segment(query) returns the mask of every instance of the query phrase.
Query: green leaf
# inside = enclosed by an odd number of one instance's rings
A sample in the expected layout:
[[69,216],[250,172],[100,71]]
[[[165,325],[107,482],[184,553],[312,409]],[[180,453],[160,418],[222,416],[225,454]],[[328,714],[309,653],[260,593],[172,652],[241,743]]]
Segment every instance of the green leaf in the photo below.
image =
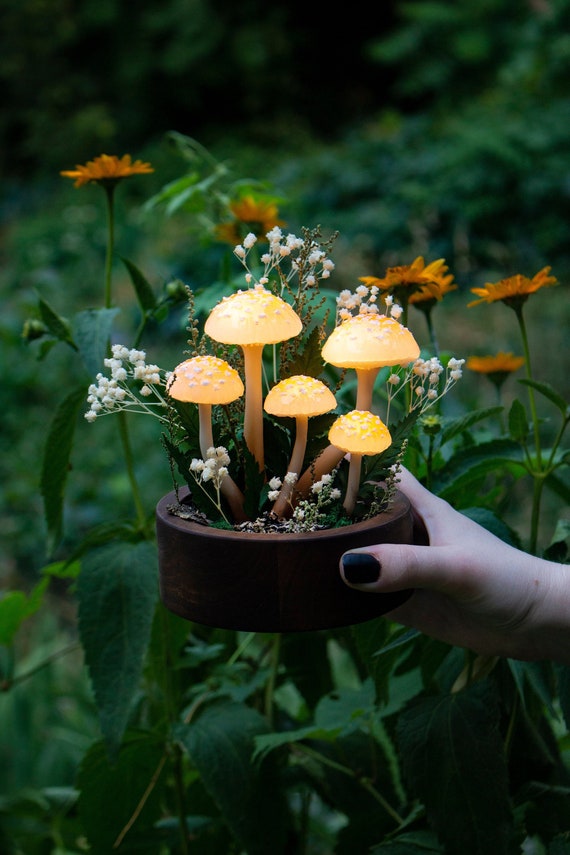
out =
[[524,442],[529,434],[529,422],[525,407],[517,398],[512,403],[509,413],[508,418],[509,433],[512,440],[516,442]]
[[78,313],[74,318],[73,327],[74,336],[84,364],[90,377],[95,377],[97,373],[102,371],[104,360],[108,354],[107,350],[112,331],[114,319],[119,312],[118,308],[104,308],[100,309],[88,309]]
[[304,375],[318,378],[321,374],[323,370],[324,364],[321,354],[322,345],[319,328],[315,327],[305,339],[304,347],[301,352],[296,353],[282,374],[282,378],[297,375]]
[[40,490],[44,504],[44,509],[48,533],[48,554],[52,554],[53,550],[61,538],[63,525],[63,509],[65,488],[70,466],[70,460],[78,415],[85,402],[87,391],[85,386],[79,386],[70,392],[57,409],[49,427],[43,455],[40,483]]
[[487,418],[491,418],[501,413],[503,409],[502,405],[497,407],[486,408],[473,411],[462,417],[457,418],[445,421],[441,436],[441,444],[445,443],[468,430],[476,424]]
[[[145,830],[150,834],[154,823],[161,814],[161,799],[166,781],[166,775],[158,776],[148,794],[146,791],[158,770],[164,751],[161,741],[154,735],[147,733],[129,733],[114,763],[110,763],[104,742],[98,742],[91,747],[83,759],[78,773],[77,784],[80,791],[79,804],[79,813],[82,825],[90,844],[89,851],[96,855],[114,851],[113,845],[137,811],[134,829],[139,833]],[[123,852],[129,845],[129,832],[124,837],[125,845],[118,850]],[[155,842],[151,848],[142,850],[151,853],[159,850]]]
[[550,384],[539,382],[529,379],[519,379],[518,382],[537,391],[548,399],[560,410],[563,416],[567,417],[568,411],[568,404],[564,397],[557,392]]
[[9,591],[0,596],[0,645],[10,646],[22,623],[39,609],[43,602],[45,592],[49,582],[48,577],[40,581],[28,595],[19,590]]
[[443,850],[438,842],[437,838],[432,832],[426,831],[407,831],[371,849],[371,855],[429,855],[429,853],[443,853]]
[[523,466],[520,446],[509,440],[498,439],[465,449],[461,449],[448,460],[442,470],[438,470],[434,477],[432,488],[434,492],[444,498],[449,499],[452,493],[463,491],[467,485],[482,478],[488,473],[499,473],[503,467],[515,465],[520,466],[522,476],[526,471]]
[[41,318],[51,334],[59,340],[66,343],[75,349],[77,349],[71,333],[71,329],[68,320],[62,317],[40,296],[38,304]]
[[507,525],[493,512],[487,508],[477,507],[466,508],[461,510],[462,514],[473,520],[508,544],[520,548],[521,546],[520,539],[517,533]]
[[558,684],[558,691],[560,704],[566,726],[570,731],[570,666],[557,664],[555,668]]
[[223,702],[206,707],[191,724],[180,728],[177,734],[200,773],[205,787],[220,809],[223,818],[241,847],[250,855],[278,855],[285,852],[287,810],[284,791],[277,777],[277,767],[274,754],[257,764],[251,763],[256,737],[268,732],[267,721],[253,709],[235,702]]
[[128,272],[136,294],[138,301],[143,313],[150,312],[156,307],[157,301],[153,289],[151,285],[142,273],[132,262],[125,258],[121,258]]
[[404,774],[411,792],[424,803],[429,820],[441,840],[449,850],[467,855],[508,855],[511,836],[512,821],[505,756],[498,727],[499,713],[495,694],[488,682],[480,682],[456,694],[434,697],[425,697],[413,702],[398,720],[398,738]]
[[117,542],[88,553],[84,558],[77,588],[79,603],[79,629],[99,713],[101,728],[110,753],[116,753],[126,726],[132,703],[137,691],[151,632],[154,611],[158,598],[156,546],[146,541],[135,544]]

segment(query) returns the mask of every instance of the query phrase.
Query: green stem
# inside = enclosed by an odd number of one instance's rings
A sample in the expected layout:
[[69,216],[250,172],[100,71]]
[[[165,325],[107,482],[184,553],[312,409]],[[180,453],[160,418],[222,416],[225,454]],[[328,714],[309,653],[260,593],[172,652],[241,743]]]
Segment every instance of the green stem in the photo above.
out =
[[107,203],[107,243],[104,280],[104,302],[105,308],[110,308],[112,304],[112,269],[114,250],[115,235],[114,218],[114,195],[115,183],[104,183],[103,186],[105,190]]
[[270,673],[265,692],[265,714],[271,726],[273,722],[273,712],[274,694],[280,658],[281,642],[281,634],[277,632],[274,636],[271,651]]
[[81,648],[80,642],[73,642],[65,647],[47,656],[46,658],[26,672],[16,675],[10,679],[6,678],[0,685],[0,691],[6,691],[12,688],[17,684],[21,683],[30,678],[51,664],[58,659],[63,657]]
[[142,502],[139,487],[135,475],[133,458],[125,412],[120,410],[117,415],[118,417],[119,429],[127,475],[130,485],[136,512],[137,520],[141,529],[144,530],[146,523],[146,516]]
[[[531,516],[531,527],[529,543],[529,549],[532,554],[536,553],[541,501],[544,483],[542,471],[543,466],[538,417],[533,387],[528,386],[528,395],[534,434],[535,454],[536,458],[531,472],[534,482]],[[529,344],[522,304],[514,307],[519,325],[523,346],[527,380],[533,380],[532,375]]]
[[[533,387],[529,386],[528,391],[529,403],[533,427],[536,455],[536,463],[538,471],[542,471],[542,457],[538,417]],[[532,374],[529,343],[526,329],[526,325],[523,314],[522,306],[514,308],[518,320],[523,346],[525,361],[526,376],[529,381],[533,379]]]
[[301,752],[314,759],[326,766],[333,769],[354,779],[376,800],[396,823],[400,826],[403,824],[404,820],[367,778],[360,776],[351,769],[331,759],[306,745],[298,742],[294,747]]

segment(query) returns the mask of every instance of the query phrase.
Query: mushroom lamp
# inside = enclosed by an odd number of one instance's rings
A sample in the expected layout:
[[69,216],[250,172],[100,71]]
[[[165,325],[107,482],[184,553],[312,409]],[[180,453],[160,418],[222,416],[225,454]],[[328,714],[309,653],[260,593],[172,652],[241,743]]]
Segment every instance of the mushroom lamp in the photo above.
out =
[[329,442],[344,452],[350,454],[350,458],[347,488],[343,505],[347,514],[351,515],[354,508],[359,487],[362,456],[378,454],[387,449],[393,443],[389,430],[378,416],[368,411],[354,410],[346,414],[339,416],[332,425],[329,434]]
[[205,324],[205,331],[213,340],[226,344],[240,345],[244,356],[245,394],[244,435],[247,446],[257,461],[261,470],[264,466],[263,429],[262,355],[264,345],[278,343],[298,335],[302,329],[301,319],[287,302],[260,286],[250,289],[242,290],[222,299],[211,312]]
[[[243,395],[244,387],[238,372],[229,365],[226,361],[212,355],[198,355],[187,360],[177,366],[172,373],[167,385],[167,391],[171,398],[184,402],[189,402],[198,404],[200,450],[205,460],[209,448],[214,446],[212,423],[212,405],[230,403]],[[245,519],[243,508],[243,495],[231,477],[227,475],[223,479],[220,487],[222,494],[226,497],[236,521],[241,521]]]
[[418,358],[420,354],[420,349],[411,332],[396,319],[375,313],[364,313],[353,316],[337,326],[329,336],[322,349],[322,356],[325,361],[337,367],[356,369],[357,378],[357,389],[356,410],[371,410],[374,382],[381,367],[397,365],[406,365]]
[[[265,400],[264,408],[269,414],[280,417],[292,417],[296,419],[294,444],[287,471],[299,475],[303,462],[306,448],[308,432],[308,419],[313,416],[320,415],[333,410],[336,406],[336,398],[327,386],[319,379],[304,375],[295,375],[281,381],[270,390]],[[273,506],[273,512],[279,516],[284,513],[294,486],[285,480],[278,497]]]

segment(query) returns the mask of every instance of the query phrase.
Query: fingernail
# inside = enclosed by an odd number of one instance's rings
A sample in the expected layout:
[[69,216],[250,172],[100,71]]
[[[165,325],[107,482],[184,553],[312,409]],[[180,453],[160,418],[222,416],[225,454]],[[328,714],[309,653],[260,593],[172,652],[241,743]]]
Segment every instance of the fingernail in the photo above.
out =
[[381,568],[380,562],[371,555],[367,553],[355,553],[346,553],[342,558],[342,563],[343,573],[346,581],[352,584],[363,584],[375,582],[379,579]]

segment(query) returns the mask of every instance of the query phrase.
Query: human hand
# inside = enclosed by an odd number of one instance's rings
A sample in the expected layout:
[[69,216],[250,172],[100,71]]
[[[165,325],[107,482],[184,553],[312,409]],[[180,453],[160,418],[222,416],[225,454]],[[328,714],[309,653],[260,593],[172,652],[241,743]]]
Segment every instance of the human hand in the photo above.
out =
[[570,567],[541,559],[510,546],[428,491],[406,470],[401,471],[399,489],[407,495],[426,528],[430,545],[381,544],[345,553],[341,560],[341,574],[347,585],[375,594],[414,588],[413,596],[386,617],[448,643],[468,648],[479,654],[509,657],[526,660],[549,659],[570,664]]

